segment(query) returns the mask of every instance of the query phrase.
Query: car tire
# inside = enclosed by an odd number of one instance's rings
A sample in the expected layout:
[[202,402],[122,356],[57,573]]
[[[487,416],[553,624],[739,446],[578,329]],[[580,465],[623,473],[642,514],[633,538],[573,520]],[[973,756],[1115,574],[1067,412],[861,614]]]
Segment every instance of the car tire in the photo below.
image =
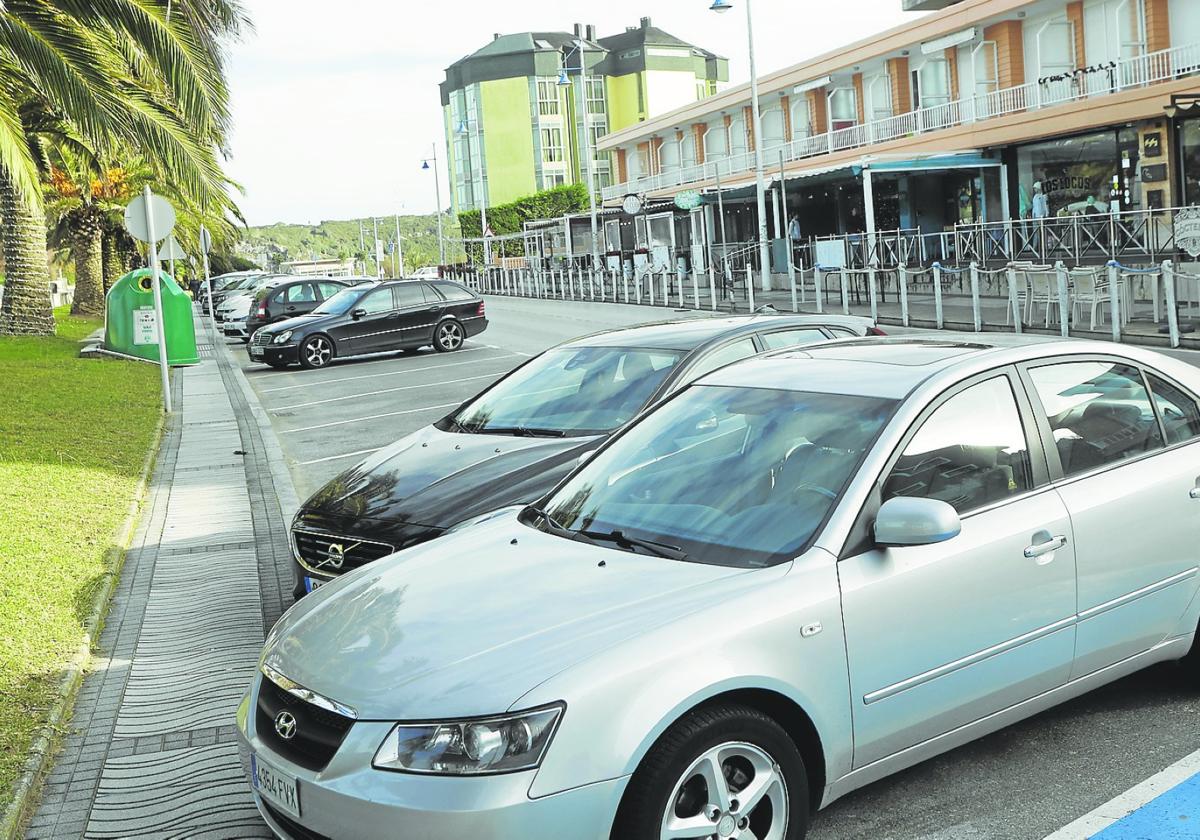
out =
[[[667,835],[670,821],[708,821],[712,827],[709,836],[728,836],[748,828],[757,837],[776,836],[789,840],[802,840],[807,832],[809,817],[809,790],[806,770],[798,748],[783,728],[770,717],[754,708],[732,703],[711,706],[692,711],[669,728],[655,743],[631,778],[619,808],[611,835],[614,840],[659,840]],[[722,771],[721,788],[714,796],[705,780],[718,765]],[[737,800],[739,794],[752,789],[756,800],[748,805]]]
[[448,319],[438,324],[435,328],[433,342],[434,348],[440,352],[452,352],[461,348],[466,336],[461,323],[453,319]]
[[299,352],[299,359],[301,366],[307,369],[317,369],[326,367],[332,360],[334,355],[334,346],[331,339],[324,335],[314,335],[306,339],[301,345]]

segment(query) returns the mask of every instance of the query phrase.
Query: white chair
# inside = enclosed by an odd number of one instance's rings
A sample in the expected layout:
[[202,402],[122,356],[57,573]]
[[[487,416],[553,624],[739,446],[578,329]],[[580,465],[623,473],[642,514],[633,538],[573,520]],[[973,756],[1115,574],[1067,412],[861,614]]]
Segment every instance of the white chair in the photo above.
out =
[[1043,305],[1045,309],[1044,326],[1049,329],[1051,309],[1057,309],[1060,304],[1057,291],[1057,275],[1053,266],[1032,264],[1017,272],[1024,275],[1027,287],[1025,323],[1030,323],[1038,305]]
[[1083,307],[1090,306],[1090,330],[1095,330],[1097,325],[1097,312],[1100,316],[1099,320],[1102,325],[1104,321],[1102,306],[1111,304],[1111,289],[1106,277],[1102,282],[1099,278],[1099,269],[1089,268],[1076,268],[1071,270],[1070,275],[1073,285],[1073,291],[1071,303],[1073,320],[1078,320],[1077,309],[1081,312]]

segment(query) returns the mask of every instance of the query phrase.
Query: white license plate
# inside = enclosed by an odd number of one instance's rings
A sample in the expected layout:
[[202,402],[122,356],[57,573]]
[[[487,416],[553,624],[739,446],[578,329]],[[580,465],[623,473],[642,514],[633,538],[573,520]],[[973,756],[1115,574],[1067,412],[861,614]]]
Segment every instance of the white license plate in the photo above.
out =
[[300,803],[297,780],[278,770],[252,753],[251,764],[254,789],[268,802],[296,818],[301,816]]
[[311,593],[329,581],[326,581],[309,577],[304,577],[306,593]]
[[263,358],[263,350],[260,348],[252,347],[250,350],[250,354],[251,358]]

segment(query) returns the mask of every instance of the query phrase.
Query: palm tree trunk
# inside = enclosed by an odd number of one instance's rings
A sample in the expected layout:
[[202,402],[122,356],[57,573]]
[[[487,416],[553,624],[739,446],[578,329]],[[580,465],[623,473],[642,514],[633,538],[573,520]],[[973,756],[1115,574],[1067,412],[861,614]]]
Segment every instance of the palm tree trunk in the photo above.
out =
[[6,272],[3,301],[0,305],[0,335],[53,335],[55,331],[49,284],[49,270],[46,255],[46,231],[44,218],[20,196],[13,181],[0,170],[0,213],[3,217],[3,250]]
[[94,208],[85,205],[72,219],[71,248],[76,270],[76,287],[71,311],[73,315],[103,315],[105,301],[103,278],[103,252],[101,218]]
[[120,248],[116,234],[111,230],[106,230],[103,235],[102,244],[103,277],[104,291],[106,295],[113,285],[126,273]]

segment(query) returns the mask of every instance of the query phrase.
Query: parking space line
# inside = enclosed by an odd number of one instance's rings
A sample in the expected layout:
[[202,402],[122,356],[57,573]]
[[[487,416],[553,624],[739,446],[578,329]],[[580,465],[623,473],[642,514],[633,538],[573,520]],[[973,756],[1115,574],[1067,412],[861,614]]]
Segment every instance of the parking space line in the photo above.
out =
[[379,451],[382,447],[369,449],[352,452],[334,456],[330,456],[318,459],[303,462],[299,462],[298,466],[304,466],[316,464],[357,456],[369,454]]
[[386,418],[454,407],[461,403],[455,403],[435,405],[401,411],[392,412],[345,420],[330,422],[301,428],[282,430],[282,434],[297,433],[362,422]]
[[278,407],[271,409],[272,413],[279,413],[290,410],[354,399],[420,388],[426,388],[475,381],[483,379],[498,378],[504,375],[505,371],[431,383],[403,386],[350,395],[343,396]]
[[[1200,751],[1196,751],[1064,827],[1047,836],[1044,840],[1082,840],[1093,837],[1108,840],[1128,839],[1156,836],[1195,836],[1152,833],[1147,833],[1147,827],[1141,817],[1143,812],[1148,820],[1162,816],[1151,812],[1150,804],[1161,797],[1165,800],[1173,790],[1185,795],[1191,804],[1200,804],[1200,799],[1191,788],[1184,790],[1185,784],[1200,774]],[[1186,815],[1190,824],[1196,822],[1200,817],[1194,810]],[[1173,808],[1172,815],[1181,809]]]
[[483,346],[492,349],[501,350],[509,354],[522,356],[527,358],[531,358],[537,354],[524,352],[489,344]]
[[[318,379],[308,382],[274,388],[263,389],[260,393],[264,394],[358,380],[400,375],[429,370],[439,370],[444,368],[481,363],[479,359],[460,362],[451,362],[393,371],[376,374],[367,374],[359,376],[351,376],[332,379]],[[506,352],[505,355],[527,355],[513,352]],[[493,349],[489,347],[474,348],[475,349]]]

